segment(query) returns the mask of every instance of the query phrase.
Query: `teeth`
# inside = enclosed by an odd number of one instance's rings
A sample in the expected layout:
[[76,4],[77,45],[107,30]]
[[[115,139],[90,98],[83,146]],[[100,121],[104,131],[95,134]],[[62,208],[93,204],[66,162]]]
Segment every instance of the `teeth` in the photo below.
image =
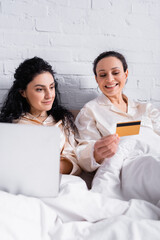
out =
[[115,83],[114,85],[106,86],[107,88],[111,88],[117,85]]

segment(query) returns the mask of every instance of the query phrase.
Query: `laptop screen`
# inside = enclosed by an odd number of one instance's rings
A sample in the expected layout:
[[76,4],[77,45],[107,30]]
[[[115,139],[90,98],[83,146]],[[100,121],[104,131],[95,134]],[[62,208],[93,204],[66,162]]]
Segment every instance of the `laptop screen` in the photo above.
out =
[[0,123],[0,147],[1,151],[0,160],[0,190],[6,191],[15,194],[23,194],[28,196],[39,197],[54,197],[58,195],[60,176],[59,172],[60,166],[60,130],[58,127],[50,126],[46,126],[28,125],[18,124]]

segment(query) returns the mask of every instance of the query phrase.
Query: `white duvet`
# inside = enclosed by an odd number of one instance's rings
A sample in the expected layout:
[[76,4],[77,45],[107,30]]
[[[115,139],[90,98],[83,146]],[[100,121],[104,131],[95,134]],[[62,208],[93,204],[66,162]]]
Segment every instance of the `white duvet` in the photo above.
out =
[[147,128],[143,128],[141,133],[137,136],[122,138],[118,151],[113,158],[106,160],[98,170],[93,181],[91,190],[88,190],[86,184],[80,177],[65,175],[62,176],[59,196],[57,198],[43,199],[30,198],[20,195],[15,196],[4,192],[0,192],[0,239],[5,240],[61,240],[117,240],[132,240],[149,239],[160,240],[160,189],[159,185],[160,179],[160,137]]

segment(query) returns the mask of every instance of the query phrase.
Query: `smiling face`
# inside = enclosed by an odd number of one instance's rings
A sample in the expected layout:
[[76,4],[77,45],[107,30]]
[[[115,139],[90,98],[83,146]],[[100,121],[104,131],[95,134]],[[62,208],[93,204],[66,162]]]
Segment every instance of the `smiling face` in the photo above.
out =
[[113,98],[114,98],[118,99],[122,97],[122,90],[126,82],[126,80],[128,76],[128,71],[127,69],[125,73],[124,71],[122,63],[118,58],[114,57],[105,57],[99,61],[96,67],[96,80],[102,93],[107,96],[110,100]]
[[52,107],[55,97],[55,85],[53,76],[48,72],[44,72],[44,73],[39,74],[35,77],[33,79],[27,86],[26,90],[23,90],[21,93],[22,96],[25,97],[30,106],[30,113],[33,115],[45,115],[47,111],[49,111]]

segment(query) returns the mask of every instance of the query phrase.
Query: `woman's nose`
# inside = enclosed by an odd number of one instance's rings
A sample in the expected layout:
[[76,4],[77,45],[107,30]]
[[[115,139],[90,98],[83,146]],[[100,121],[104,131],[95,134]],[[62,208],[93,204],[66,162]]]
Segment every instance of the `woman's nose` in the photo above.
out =
[[52,97],[51,91],[50,90],[46,90],[45,94],[45,98],[49,99],[50,98]]
[[113,80],[114,79],[112,74],[108,74],[106,80],[108,82],[112,82]]

